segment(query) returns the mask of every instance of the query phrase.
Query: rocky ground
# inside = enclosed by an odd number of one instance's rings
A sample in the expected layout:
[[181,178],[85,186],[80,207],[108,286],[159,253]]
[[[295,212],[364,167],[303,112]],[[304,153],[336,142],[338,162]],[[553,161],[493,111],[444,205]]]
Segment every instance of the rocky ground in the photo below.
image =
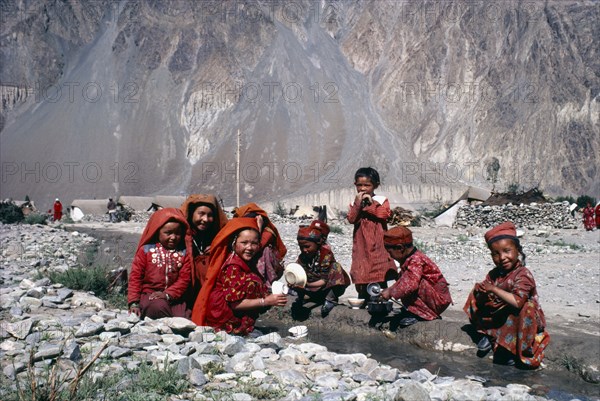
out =
[[[524,372],[509,368],[500,372],[504,379],[495,379],[491,361],[476,359],[462,306],[474,282],[483,278],[492,265],[483,240],[483,229],[413,228],[416,244],[438,263],[449,282],[454,302],[441,321],[418,324],[403,330],[395,330],[393,319],[373,322],[365,311],[339,306],[324,320],[316,313],[301,324],[308,325],[309,339],[287,339],[287,328],[298,323],[292,320],[287,310],[271,310],[258,324],[266,336],[250,339],[227,336],[177,320],[141,321],[120,310],[110,310],[96,297],[53,284],[39,276],[38,271],[68,269],[82,262],[82,249],[97,244],[96,262],[127,266],[133,256],[137,239],[143,228],[143,222],[111,224],[99,221],[60,226],[0,226],[1,269],[2,345],[3,391],[10,391],[11,378],[26,375],[29,352],[34,350],[37,369],[43,369],[44,359],[60,361],[62,367],[75,366],[82,351],[87,360],[106,342],[97,370],[92,369],[92,376],[138,366],[144,359],[161,364],[171,360],[194,389],[174,399],[215,399],[257,399],[250,390],[238,391],[242,383],[263,389],[268,398],[293,400],[308,399],[405,399],[528,399],[541,398],[570,399],[570,393],[581,399],[600,399],[599,377],[600,336],[600,252],[599,233],[580,230],[540,229],[525,230],[523,241],[529,267],[535,276],[552,340],[543,370]],[[333,221],[334,230],[329,239],[337,258],[346,269],[350,267],[352,226]],[[289,250],[286,262],[294,261],[298,253],[295,237],[299,221],[275,220]],[[408,353],[415,346],[427,353],[425,359],[415,356],[410,364],[391,356],[400,347]],[[207,368],[209,362],[221,364],[224,372],[216,374]],[[462,365],[450,367],[435,364],[444,360]],[[340,302],[355,294],[350,288]],[[563,387],[564,391],[558,395],[551,390]]]

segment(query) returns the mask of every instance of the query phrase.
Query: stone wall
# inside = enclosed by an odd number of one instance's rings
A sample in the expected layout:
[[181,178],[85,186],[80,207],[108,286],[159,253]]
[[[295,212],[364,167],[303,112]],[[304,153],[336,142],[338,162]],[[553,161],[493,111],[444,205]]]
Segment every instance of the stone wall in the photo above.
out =
[[569,202],[564,202],[540,204],[532,203],[528,205],[516,205],[510,204],[499,206],[464,206],[459,209],[455,223],[455,227],[479,226],[480,227],[491,227],[505,221],[512,221],[518,227],[532,228],[545,227],[573,229],[578,228],[578,222],[571,214],[569,208]]

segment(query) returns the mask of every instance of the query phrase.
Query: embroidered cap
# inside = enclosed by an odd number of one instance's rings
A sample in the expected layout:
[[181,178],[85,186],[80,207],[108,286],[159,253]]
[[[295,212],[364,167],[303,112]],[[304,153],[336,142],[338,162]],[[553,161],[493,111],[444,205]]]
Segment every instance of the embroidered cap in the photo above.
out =
[[403,226],[398,226],[391,229],[384,233],[384,243],[392,245],[409,244],[413,242],[412,232],[407,228]]
[[298,231],[297,238],[298,241],[303,240],[311,241],[316,243],[320,243],[322,235],[320,231],[309,226],[310,227],[304,226],[300,226]]
[[517,239],[517,234],[515,225],[511,222],[507,221],[496,226],[491,229],[485,233],[484,237],[486,242],[488,246],[492,243],[498,240],[508,238],[513,239]]

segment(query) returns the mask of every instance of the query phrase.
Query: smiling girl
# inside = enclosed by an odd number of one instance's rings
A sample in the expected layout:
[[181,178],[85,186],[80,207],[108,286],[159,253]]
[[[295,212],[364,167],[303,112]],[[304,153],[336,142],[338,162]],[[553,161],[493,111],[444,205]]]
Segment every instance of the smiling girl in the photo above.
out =
[[496,267],[489,272],[484,281],[477,283],[470,294],[464,307],[471,323],[482,336],[477,345],[480,356],[485,355],[489,350],[494,349],[494,363],[533,368],[540,366],[544,356],[544,351],[549,342],[549,335],[545,330],[546,324],[544,314],[539,304],[535,281],[532,274],[525,266],[525,255],[516,234],[516,228],[512,222],[505,222],[489,230],[485,235],[485,239]]

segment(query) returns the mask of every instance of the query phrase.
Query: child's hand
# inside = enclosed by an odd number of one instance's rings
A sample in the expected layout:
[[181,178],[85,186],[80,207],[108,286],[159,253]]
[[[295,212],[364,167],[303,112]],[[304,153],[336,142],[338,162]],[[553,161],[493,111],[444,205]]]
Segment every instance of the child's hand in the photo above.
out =
[[355,198],[355,204],[359,204],[360,205],[362,201],[363,195],[366,193],[362,192],[358,192]]
[[265,299],[265,305],[268,306],[285,306],[287,302],[287,295],[283,294],[269,294]]
[[161,299],[166,299],[166,294],[160,291],[157,291],[151,294],[150,294],[149,298],[150,300]]
[[391,297],[391,292],[390,288],[385,288],[387,289],[382,290],[380,294],[379,293],[379,297],[385,300],[389,300]]

